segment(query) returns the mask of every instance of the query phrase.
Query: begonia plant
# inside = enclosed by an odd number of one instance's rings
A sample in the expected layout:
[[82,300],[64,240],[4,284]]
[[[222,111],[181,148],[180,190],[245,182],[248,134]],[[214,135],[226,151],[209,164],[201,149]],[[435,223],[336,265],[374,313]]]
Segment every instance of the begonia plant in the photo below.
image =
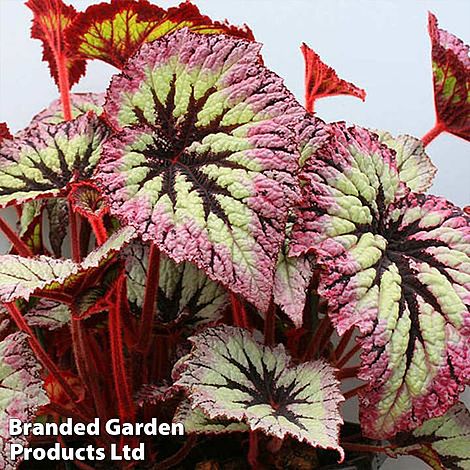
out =
[[[424,147],[443,131],[470,141],[469,46],[439,27],[435,15],[428,14],[437,125],[421,139],[339,122],[326,123],[314,113],[317,98],[347,94],[365,100],[366,91],[342,79],[305,44],[300,47],[305,59],[305,107],[264,63],[261,48],[250,28],[210,19],[189,1],[167,10],[146,0],[117,0],[93,5],[81,12],[59,0],[27,0],[33,15],[31,35],[42,42],[44,56],[61,97],[35,116],[28,127],[15,133],[0,123],[0,209],[14,207],[18,220],[15,228],[0,216],[0,228],[11,246],[0,258],[0,470],[41,468],[23,456],[12,458],[15,446],[73,449],[89,446],[121,449],[145,443],[144,461],[95,460],[72,451],[60,462],[49,459],[48,468],[84,469],[247,468],[265,469],[372,468],[374,454],[418,457],[435,469],[470,469],[470,414],[460,397],[470,378],[470,214],[443,198],[427,193],[437,171]],[[181,437],[112,435],[32,436],[10,434],[11,417],[30,423],[91,422],[116,418],[122,423],[182,423],[186,433]],[[91,60],[102,60],[117,69],[104,93],[71,93]],[[358,397],[358,425],[342,418],[344,402]]]

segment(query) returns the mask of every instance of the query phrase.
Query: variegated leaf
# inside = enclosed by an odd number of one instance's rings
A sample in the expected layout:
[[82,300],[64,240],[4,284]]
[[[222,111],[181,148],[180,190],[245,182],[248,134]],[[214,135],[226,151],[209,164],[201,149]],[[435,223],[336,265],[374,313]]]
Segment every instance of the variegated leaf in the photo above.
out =
[[[177,264],[161,253],[158,298],[158,317],[161,322],[171,322],[176,320],[185,313],[190,315],[188,322],[199,325],[210,322],[214,322],[221,319],[222,314],[228,303],[228,297],[223,287],[212,281],[200,269],[188,262]],[[123,255],[126,261],[128,300],[141,308],[144,296],[148,263],[148,246],[136,241],[125,249]]]
[[249,426],[242,422],[232,421],[222,418],[209,419],[200,408],[192,408],[190,402],[185,399],[178,407],[173,418],[173,423],[182,423],[187,434],[223,434],[235,432],[249,432]]
[[287,435],[316,447],[331,448],[344,455],[338,441],[339,426],[342,422],[338,407],[343,398],[340,393],[338,383],[330,366],[321,360],[293,365],[283,346],[279,345],[274,348],[264,346],[255,336],[241,328],[224,326],[208,329],[191,339],[194,345],[191,353],[177,365],[179,377],[174,385],[185,389],[190,399],[192,407],[200,408],[210,419],[221,418],[247,423],[251,430],[260,430],[269,435],[283,439]]
[[30,326],[44,328],[50,330],[58,329],[69,323],[71,316],[70,308],[66,305],[59,302],[47,299],[40,299],[24,313],[24,317]]
[[469,218],[459,209],[441,198],[411,194],[400,180],[393,152],[379,143],[375,135],[357,127],[348,129],[341,124],[333,126],[330,141],[315,152],[305,165],[302,173],[304,198],[292,236],[291,254],[300,255],[313,249],[322,268],[320,275],[319,293],[328,300],[329,314],[340,335],[356,324],[362,333],[362,365],[359,376],[369,382],[369,388],[361,393],[361,421],[366,435],[375,438],[388,437],[398,432],[413,429],[427,419],[445,413],[456,400],[470,376],[469,336],[470,332],[470,233]]
[[383,131],[376,131],[379,137],[379,141],[383,143],[388,147],[395,151],[395,156],[400,180],[406,184],[412,191],[419,192],[425,192],[430,188],[437,170],[426,153],[423,143],[420,140],[408,135],[400,135],[394,138],[390,133]]
[[70,260],[61,260],[43,256],[32,258],[25,258],[14,255],[6,255],[0,256],[0,302],[11,302],[17,299],[23,299],[28,300],[30,296],[38,291],[46,289],[60,289],[73,284],[78,279],[87,272],[100,266],[114,254],[122,249],[135,235],[134,229],[127,227],[114,234],[102,245],[93,251],[80,263],[76,263]]
[[11,444],[16,443],[26,446],[27,442],[26,436],[11,436],[9,430],[9,418],[18,418],[24,423],[32,422],[39,408],[50,402],[43,387],[44,383],[41,377],[41,368],[28,344],[26,334],[19,331],[10,335],[0,342],[0,469],[5,470],[13,470],[17,468],[18,462],[11,460],[10,449]]
[[253,35],[249,27],[238,28],[225,23],[215,22],[206,16],[201,14],[196,6],[190,2],[185,2],[176,7],[165,10],[145,0],[111,0],[111,3],[102,3],[90,6],[87,10],[80,14],[68,31],[68,41],[72,55],[87,59],[100,59],[119,68],[123,68],[127,60],[135,54],[144,43],[153,41],[182,28],[186,27],[201,34],[218,34],[222,33],[253,40]]
[[292,128],[304,115],[304,111],[284,86],[281,79],[261,65],[259,59],[259,45],[225,36],[205,36],[182,30],[142,47],[139,53],[129,61],[123,73],[113,79],[107,95],[105,110],[111,123],[122,131],[107,142],[98,176],[110,200],[112,213],[135,227],[145,241],[153,241],[160,249],[177,262],[190,261],[206,272],[211,279],[221,282],[235,292],[240,293],[262,310],[267,309],[271,298],[273,274],[279,249],[283,240],[287,211],[296,196],[297,182],[294,176],[298,165],[295,134]]
[[[102,114],[105,95],[104,93],[70,93],[71,107],[71,114],[74,119],[92,110],[98,117]],[[34,116],[29,126],[30,127],[41,125],[59,124],[64,121],[61,99],[56,99],[48,107]]]
[[435,470],[470,470],[470,412],[463,403],[459,402],[455,405],[443,416],[429,420],[409,434],[401,435],[397,438],[397,443],[400,447],[394,449],[395,454],[409,454],[420,458]]
[[69,183],[90,177],[101,155],[101,148],[103,141],[108,136],[108,131],[103,123],[93,114],[87,114],[79,117],[74,120],[56,125],[40,126],[34,126],[24,133],[17,139],[4,141],[0,147],[0,208],[38,198],[59,196],[66,188]]
[[470,65],[469,46],[452,34],[439,28],[437,18],[430,12],[428,25],[432,48],[432,63],[435,105],[437,118],[436,126],[441,128],[470,142]]

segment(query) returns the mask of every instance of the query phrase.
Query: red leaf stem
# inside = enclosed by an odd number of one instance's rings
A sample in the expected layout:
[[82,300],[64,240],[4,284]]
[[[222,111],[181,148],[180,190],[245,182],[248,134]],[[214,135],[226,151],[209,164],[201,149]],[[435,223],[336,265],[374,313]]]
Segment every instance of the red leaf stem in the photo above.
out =
[[347,400],[354,397],[361,391],[365,389],[368,385],[369,384],[363,384],[354,388],[343,393],[343,397]]
[[34,255],[28,245],[15,233],[2,217],[0,217],[0,230],[4,233],[7,238],[13,245],[19,255],[25,257],[30,257]]
[[342,358],[339,358],[336,364],[337,368],[341,368],[351,360],[361,348],[359,343],[356,343],[353,348],[346,353]]
[[341,339],[336,348],[334,353],[337,358],[340,358],[343,354],[350,341],[351,338],[354,332],[354,328],[350,328],[341,338]]
[[101,245],[107,241],[108,235],[107,231],[103,222],[103,218],[101,217],[90,217],[89,220],[90,224],[92,228],[98,245]]
[[340,369],[337,374],[337,378],[340,380],[348,379],[356,377],[360,367],[358,366],[353,366],[355,367],[351,367]]
[[425,147],[439,135],[443,132],[447,130],[444,124],[437,121],[433,128],[428,131],[421,139],[423,143]]
[[252,469],[259,469],[258,457],[259,449],[258,435],[258,431],[249,431],[249,442],[248,461]]
[[319,322],[316,330],[311,339],[309,344],[306,349],[303,357],[303,361],[307,361],[313,359],[315,356],[321,349],[322,344],[324,344],[325,336],[328,340],[328,336],[327,334],[329,330],[332,332],[330,319],[326,314]]

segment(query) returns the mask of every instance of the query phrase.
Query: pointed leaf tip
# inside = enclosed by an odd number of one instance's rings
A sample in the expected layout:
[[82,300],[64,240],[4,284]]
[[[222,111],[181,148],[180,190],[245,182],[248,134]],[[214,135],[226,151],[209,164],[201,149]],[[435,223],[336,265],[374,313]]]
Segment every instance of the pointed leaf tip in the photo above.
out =
[[315,100],[323,97],[339,95],[348,95],[357,97],[364,101],[367,93],[353,84],[338,77],[334,69],[327,65],[322,61],[317,53],[304,43],[300,46],[304,57],[305,65],[305,105],[308,112],[313,113],[314,105]]
[[470,142],[470,58],[469,54],[470,48],[459,38],[438,27],[437,18],[429,11],[428,20],[428,27],[432,49],[432,65],[435,105],[438,125],[444,126],[446,131],[464,139]]
[[256,335],[237,327],[222,326],[208,329],[192,338],[193,351],[176,366],[179,377],[175,384],[186,390],[193,408],[198,408],[211,419],[222,418],[247,424],[251,430],[260,430],[268,435],[282,439],[287,435],[316,447],[338,450],[342,459],[345,454],[339,444],[339,428],[342,422],[338,406],[343,400],[334,371],[328,364],[321,360],[294,365],[282,345],[273,348],[262,345]]
[[297,196],[298,189],[295,175],[298,165],[296,138],[293,127],[306,113],[283,84],[282,80],[259,63],[259,45],[223,35],[209,36],[182,30],[143,46],[138,54],[129,61],[123,74],[113,77],[104,108],[114,128],[123,129],[107,142],[97,176],[110,202],[111,213],[135,227],[144,241],[152,241],[175,262],[190,261],[205,271],[211,279],[230,287],[263,310],[267,309],[271,299],[273,274],[278,253],[283,239],[288,209]]

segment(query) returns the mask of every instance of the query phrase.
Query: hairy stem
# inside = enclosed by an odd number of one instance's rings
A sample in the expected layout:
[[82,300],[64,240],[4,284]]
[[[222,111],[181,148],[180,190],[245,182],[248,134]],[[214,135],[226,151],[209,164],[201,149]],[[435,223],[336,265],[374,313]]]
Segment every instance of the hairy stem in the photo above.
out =
[[234,292],[230,292],[230,297],[232,309],[233,325],[243,328],[248,328],[250,327],[245,308],[242,302]]
[[5,305],[17,327],[22,331],[28,335],[28,341],[32,350],[36,355],[38,359],[42,364],[56,380],[72,403],[77,403],[79,399],[73,390],[65,379],[60,371],[44,349],[25,320],[22,314],[14,302],[5,304]]
[[438,121],[437,120],[433,128],[428,131],[421,139],[422,143],[423,142],[424,146],[426,146],[431,142],[439,135],[446,130],[446,129],[444,125]]
[[354,332],[354,327],[352,327],[342,336],[335,350],[335,357],[340,358],[344,352],[349,343],[352,336]]
[[57,67],[58,79],[58,85],[60,93],[61,102],[63,110],[64,120],[68,121],[72,119],[71,105],[70,92],[70,88],[69,75],[66,63],[66,55],[62,52],[58,52],[54,54]]
[[109,330],[114,384],[117,400],[119,415],[121,422],[129,421],[133,423],[135,416],[135,410],[125,365],[122,337],[121,308],[122,300],[122,296],[125,295],[125,278],[121,275],[116,287],[116,299],[115,303],[111,308],[109,316]]
[[147,275],[145,290],[142,309],[142,314],[137,344],[136,347],[141,352],[147,352],[152,336],[154,319],[157,309],[157,308],[160,268],[160,252],[157,246],[152,243],[150,249],[148,262]]
[[25,257],[30,257],[34,255],[28,245],[24,242],[6,222],[1,216],[0,219],[0,229],[6,237],[12,244],[19,255]]
[[89,219],[90,224],[92,228],[98,245],[101,245],[106,242],[106,241],[108,237],[107,231],[104,225],[102,217],[94,217]]

